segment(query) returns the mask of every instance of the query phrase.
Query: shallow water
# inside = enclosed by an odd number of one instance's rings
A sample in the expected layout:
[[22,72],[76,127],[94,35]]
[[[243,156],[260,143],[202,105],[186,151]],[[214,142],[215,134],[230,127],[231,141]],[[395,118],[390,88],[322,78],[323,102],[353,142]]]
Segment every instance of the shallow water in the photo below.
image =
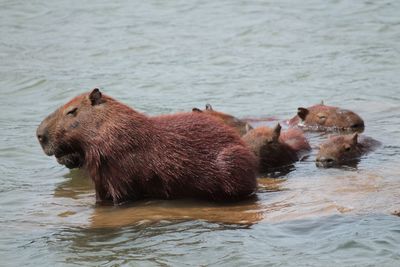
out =
[[[0,207],[0,257],[2,266],[68,266],[79,265],[182,266],[191,265],[214,266],[276,266],[398,266],[400,262],[400,218],[390,214],[400,208],[400,115],[400,22],[398,1],[334,1],[108,1],[1,1],[0,6]],[[256,199],[234,204],[214,204],[191,200],[177,201],[148,200],[121,207],[95,207],[93,186],[84,172],[62,168],[54,159],[45,156],[35,138],[36,127],[45,116],[72,97],[98,86],[105,92],[145,113],[156,114],[185,111],[211,103],[215,109],[246,118],[273,117],[280,122],[293,116],[298,106],[309,106],[324,100],[326,104],[354,110],[366,120],[365,134],[381,141],[382,145],[378,150],[362,158],[357,166],[339,169],[317,169],[313,161],[316,151],[303,161],[296,164],[292,171],[277,178],[262,178]],[[321,134],[306,134],[315,147],[328,136]]]

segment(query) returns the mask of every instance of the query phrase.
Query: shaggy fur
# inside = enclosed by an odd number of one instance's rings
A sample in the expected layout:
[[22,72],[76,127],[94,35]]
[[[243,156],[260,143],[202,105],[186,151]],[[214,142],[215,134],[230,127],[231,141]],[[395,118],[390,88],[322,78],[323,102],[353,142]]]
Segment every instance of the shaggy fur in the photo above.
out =
[[94,182],[97,202],[111,201],[117,203],[139,199],[147,197],[169,199],[187,197],[194,197],[222,201],[243,199],[253,194],[256,188],[255,170],[256,166],[256,159],[236,133],[228,127],[204,114],[195,112],[149,117],[134,110],[95,89],[91,92],[76,97],[45,119],[37,130],[39,140],[46,154],[61,158],[73,154],[82,157],[83,168],[85,168]]

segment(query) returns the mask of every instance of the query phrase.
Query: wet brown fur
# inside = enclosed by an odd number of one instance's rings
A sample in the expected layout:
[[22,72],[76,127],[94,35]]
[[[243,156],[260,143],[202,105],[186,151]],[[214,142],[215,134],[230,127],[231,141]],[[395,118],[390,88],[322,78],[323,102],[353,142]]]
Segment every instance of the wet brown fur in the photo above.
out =
[[248,145],[257,157],[259,162],[259,173],[266,173],[272,169],[289,165],[299,160],[302,154],[312,149],[311,148],[302,131],[298,129],[289,129],[281,134],[281,126],[278,124],[275,128],[263,127],[256,128],[250,131],[242,138]]
[[298,107],[298,114],[288,121],[290,126],[301,126],[308,130],[315,130],[319,131],[332,130],[354,131],[361,132],[364,130],[364,122],[359,115],[349,110],[340,109],[340,108],[331,106],[327,106],[323,104],[316,105],[306,108]]
[[206,108],[205,110],[201,110],[197,108],[193,108],[192,111],[195,112],[202,112],[213,117],[214,118],[221,121],[234,129],[238,132],[240,136],[242,136],[252,129],[252,128],[248,123],[233,116],[222,112],[216,111],[214,110],[210,104],[206,104]]
[[96,89],[91,92],[76,97],[47,117],[38,128],[37,133],[45,153],[60,158],[73,154],[80,155],[83,159],[83,168],[87,170],[95,185],[96,197],[97,202],[111,201],[117,203],[149,197],[167,199],[191,197],[222,201],[242,199],[252,195],[256,188],[255,172],[256,168],[256,159],[243,142],[230,128],[204,114],[195,112],[149,117],[136,111],[116,100],[101,93]]
[[317,166],[322,167],[330,167],[338,165],[342,165],[358,159],[363,155],[373,150],[380,145],[380,142],[369,137],[361,136],[359,137],[358,132],[353,134],[332,136],[327,141],[320,145],[320,149],[318,153],[316,158],[316,162]]

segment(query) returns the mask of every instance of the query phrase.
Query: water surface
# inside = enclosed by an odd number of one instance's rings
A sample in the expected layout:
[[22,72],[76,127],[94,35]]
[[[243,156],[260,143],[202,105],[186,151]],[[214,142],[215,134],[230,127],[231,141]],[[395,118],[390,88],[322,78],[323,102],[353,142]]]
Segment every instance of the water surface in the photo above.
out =
[[[0,253],[2,266],[238,266],[398,266],[400,262],[400,218],[390,214],[400,208],[400,129],[400,75],[400,1],[319,1],[306,1],[1,1],[0,8]],[[103,91],[140,111],[152,115],[190,110],[211,103],[214,108],[241,117],[272,117],[281,122],[293,116],[299,106],[308,106],[321,102],[354,110],[362,116],[366,123],[365,134],[381,141],[382,145],[378,150],[362,158],[357,166],[343,169],[317,169],[314,164],[315,150],[305,161],[297,163],[292,171],[275,178],[262,177],[256,199],[234,204],[216,204],[191,200],[177,201],[146,200],[121,207],[97,207],[94,203],[94,189],[86,174],[76,170],[71,171],[57,164],[54,158],[45,156],[35,138],[36,127],[45,116],[74,96],[99,86]],[[311,144],[315,147],[328,136],[320,134],[308,134]]]

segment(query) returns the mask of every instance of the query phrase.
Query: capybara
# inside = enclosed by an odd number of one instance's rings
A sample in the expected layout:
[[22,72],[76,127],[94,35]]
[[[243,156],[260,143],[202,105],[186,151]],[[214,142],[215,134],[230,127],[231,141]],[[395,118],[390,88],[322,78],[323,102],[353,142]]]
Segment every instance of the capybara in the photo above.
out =
[[250,131],[245,135],[242,138],[248,145],[257,157],[259,162],[259,173],[265,173],[277,168],[290,165],[299,160],[307,151],[311,150],[311,148],[303,133],[300,129],[289,129],[281,134],[281,125],[277,124],[276,128],[270,128],[265,126],[256,128]]
[[203,112],[208,115],[210,115],[215,118],[219,120],[233,128],[238,132],[241,137],[253,128],[249,124],[244,121],[237,118],[231,115],[217,111],[214,110],[210,104],[206,104],[206,108],[205,110],[201,110],[198,108],[193,108],[192,111],[195,112]]
[[348,164],[353,165],[352,163],[359,160],[361,156],[376,149],[380,144],[380,142],[372,138],[364,136],[359,136],[358,132],[353,134],[331,136],[327,141],[322,144],[316,158],[316,165],[319,167],[330,167],[344,165]]
[[336,107],[331,106],[327,106],[322,103],[321,104],[312,106],[307,108],[299,107],[298,110],[297,115],[290,120],[289,121],[289,126],[298,126],[306,130],[327,131],[341,131],[362,132],[364,129],[364,122],[361,117],[352,111],[343,109]]
[[140,113],[112,98],[101,93],[97,88],[91,92],[77,96],[46,118],[37,129],[37,136],[44,151],[48,155],[61,159],[67,155],[76,154],[83,158],[82,167],[87,170],[95,186],[97,203],[112,202],[116,204],[148,197],[165,199],[182,198],[200,198],[218,201],[227,201],[243,199],[253,194],[257,185],[255,176],[256,168],[256,158],[236,133],[229,127],[201,113],[193,112],[150,117]]

